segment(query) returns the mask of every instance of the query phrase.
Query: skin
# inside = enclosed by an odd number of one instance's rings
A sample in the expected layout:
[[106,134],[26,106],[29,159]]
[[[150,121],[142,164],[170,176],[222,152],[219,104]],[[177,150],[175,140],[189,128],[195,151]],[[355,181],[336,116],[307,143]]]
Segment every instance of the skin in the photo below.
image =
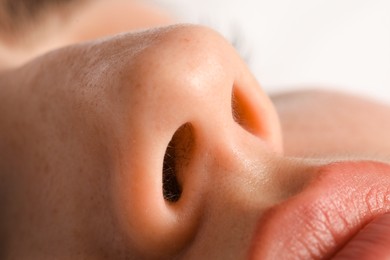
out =
[[[387,159],[390,143],[387,134],[390,128],[389,107],[366,100],[343,94],[314,91],[281,94],[269,99],[232,46],[217,33],[205,27],[189,25],[175,25],[132,33],[128,33],[58,49],[19,66],[2,71],[0,75],[0,192],[0,259],[169,259],[175,257],[187,259],[241,259],[247,257],[251,239],[260,218],[267,211],[299,194],[316,176],[311,169],[322,162],[335,161],[343,157]],[[184,123],[190,123],[190,131],[178,133],[177,178],[183,190],[178,202],[169,202],[163,197],[162,170],[165,151],[173,135]],[[351,129],[359,131],[359,138],[349,134]]]

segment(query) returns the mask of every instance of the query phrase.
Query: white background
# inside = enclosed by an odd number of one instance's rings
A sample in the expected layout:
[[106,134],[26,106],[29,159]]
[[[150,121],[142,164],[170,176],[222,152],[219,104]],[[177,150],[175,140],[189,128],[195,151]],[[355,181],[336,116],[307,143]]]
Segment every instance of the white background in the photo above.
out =
[[181,21],[207,24],[217,29],[229,38],[238,36],[241,40],[241,49],[245,56],[250,56],[249,65],[263,87],[268,93],[305,87],[319,87],[336,89],[358,93],[390,102],[390,0],[251,0],[154,0],[180,17]]

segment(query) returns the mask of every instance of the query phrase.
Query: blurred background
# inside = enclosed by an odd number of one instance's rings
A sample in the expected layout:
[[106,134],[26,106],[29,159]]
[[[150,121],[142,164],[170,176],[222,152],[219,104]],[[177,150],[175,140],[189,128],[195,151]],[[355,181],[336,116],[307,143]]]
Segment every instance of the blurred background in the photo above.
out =
[[390,0],[384,0],[265,0],[152,0],[173,13],[182,22],[202,23],[210,26],[219,31],[235,44],[238,50],[247,61],[251,69],[264,89],[269,93],[309,87],[317,87],[343,90],[369,96],[390,103]]

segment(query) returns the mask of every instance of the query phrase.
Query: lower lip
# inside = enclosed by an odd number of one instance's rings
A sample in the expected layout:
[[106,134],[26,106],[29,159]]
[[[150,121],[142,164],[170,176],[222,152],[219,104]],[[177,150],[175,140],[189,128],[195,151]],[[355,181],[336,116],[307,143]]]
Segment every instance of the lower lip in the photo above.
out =
[[250,259],[320,259],[332,257],[346,245],[354,241],[353,237],[367,224],[380,215],[390,211],[390,166],[382,163],[366,161],[360,162],[341,162],[324,166],[319,169],[318,176],[308,187],[299,194],[271,209],[260,219],[250,252]]
[[378,217],[368,224],[341,249],[332,260],[351,259],[369,260],[376,259],[390,259],[390,214],[385,214]]

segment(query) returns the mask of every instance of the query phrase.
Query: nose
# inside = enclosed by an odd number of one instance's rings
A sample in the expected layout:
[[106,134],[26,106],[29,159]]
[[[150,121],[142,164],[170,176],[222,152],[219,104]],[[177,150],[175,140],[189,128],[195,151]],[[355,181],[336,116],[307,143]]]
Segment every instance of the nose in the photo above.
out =
[[[259,203],[258,187],[266,187],[269,182],[269,175],[265,174],[282,152],[282,141],[278,118],[272,104],[233,47],[218,34],[211,30],[203,27],[186,25],[171,27],[160,32],[139,59],[133,62],[133,79],[139,91],[131,96],[133,107],[142,113],[142,120],[139,115],[131,117],[132,124],[144,127],[132,132],[133,143],[144,142],[145,150],[140,152],[136,160],[130,160],[128,170],[131,174],[117,182],[118,202],[123,222],[133,245],[137,248],[141,255],[148,254],[148,257],[162,257],[171,256],[187,247],[199,233],[200,227],[215,222],[213,216],[226,213],[227,218],[232,209]],[[238,211],[230,216],[232,220],[242,214]],[[144,102],[136,102],[137,95],[142,95]],[[166,155],[159,157],[162,147]],[[257,199],[249,199],[254,195]],[[152,253],[148,247],[154,248]]]

